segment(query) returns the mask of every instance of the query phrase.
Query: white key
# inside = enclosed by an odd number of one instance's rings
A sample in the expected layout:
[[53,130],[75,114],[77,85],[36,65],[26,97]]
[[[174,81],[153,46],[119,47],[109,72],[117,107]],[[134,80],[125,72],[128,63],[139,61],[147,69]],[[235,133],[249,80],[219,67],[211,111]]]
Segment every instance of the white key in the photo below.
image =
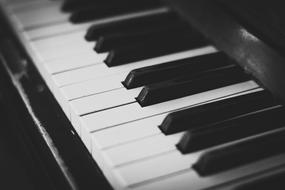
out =
[[45,62],[57,58],[73,56],[75,54],[80,54],[86,52],[94,53],[95,55],[99,55],[92,50],[92,49],[94,45],[93,43],[87,43],[83,38],[84,32],[75,32],[77,33],[72,33],[65,36],[56,36],[51,38],[47,38],[31,42],[30,45],[39,58]]
[[[56,61],[58,59],[66,59],[70,56],[75,56],[75,55],[79,56],[82,54],[89,54],[94,53],[95,55],[99,55],[92,50],[94,45],[95,44],[78,42],[79,43],[68,44],[64,44],[66,45],[59,46],[50,50],[40,50],[31,44],[34,51],[38,58],[44,62]],[[94,61],[101,62],[102,62],[102,56],[99,56],[100,59]],[[104,56],[103,56],[104,58],[106,57]]]
[[141,118],[143,118],[144,114],[140,112],[141,108],[138,104],[135,103],[123,106],[122,106],[112,109],[84,116],[80,117],[83,123],[83,127],[87,129],[89,133],[93,132],[117,125],[125,123]]
[[189,170],[192,164],[196,162],[201,154],[200,152],[191,154],[185,155],[180,154],[177,150],[172,150],[174,151],[153,158],[144,160],[140,162],[136,162],[118,168],[113,170],[119,179],[120,178],[124,185],[128,186],[132,186],[136,184],[140,183],[160,177],[173,173],[185,170]]
[[[93,78],[99,78],[101,77],[108,76],[108,67],[104,64],[98,64],[100,65],[96,65],[89,67],[67,72],[54,75],[53,78],[56,84],[60,87],[71,85],[89,80]],[[117,73],[110,73],[110,75],[115,74]]]
[[85,52],[78,54],[72,55],[67,57],[59,58],[58,59],[45,62],[45,65],[49,73],[53,74],[57,74],[61,72],[64,72],[72,70],[77,69],[88,66],[90,66],[98,64],[103,64],[104,59],[106,58],[106,54],[98,54],[92,51],[87,51],[89,52]]
[[86,32],[91,23],[77,24],[73,24],[69,22],[65,22],[57,24],[48,26],[46,26],[29,30],[25,32],[26,35],[28,40],[32,41],[41,40],[47,38],[55,37],[56,36],[60,36],[64,37],[65,35],[79,31],[84,31]]
[[16,15],[15,16],[19,24],[20,24],[19,27],[26,29],[34,28],[57,23],[62,22],[68,20],[68,14],[65,14],[60,11],[59,7],[61,2],[55,1],[48,1],[40,3],[32,4],[34,6],[30,7],[27,11],[21,11],[17,13],[15,13]]
[[133,185],[133,188],[131,189],[140,190],[171,190],[175,189],[184,190],[190,190],[188,189],[195,190],[199,190],[195,188],[190,188],[192,185],[192,187],[196,185],[197,185],[198,181],[193,180],[195,179],[199,179],[199,177],[196,172],[189,167],[189,169],[184,170],[174,173],[174,174],[164,178],[160,179],[153,180],[153,182],[146,183],[142,183],[137,185]]
[[116,125],[136,120],[154,115],[165,113],[171,111],[185,107],[196,105],[200,103],[208,101],[244,91],[246,91],[258,87],[258,85],[253,81],[245,82],[229,86],[205,92],[182,98],[142,108],[141,106],[136,103],[123,106],[109,110],[104,111],[88,115],[81,118],[84,123],[84,125],[90,132],[99,130]]
[[53,77],[55,81],[58,86],[63,86],[78,83],[84,81],[93,79],[93,78],[106,76],[114,74],[119,73],[125,74],[125,76],[132,70],[138,68],[158,64],[185,58],[190,57],[192,57],[209,53],[216,52],[217,50],[210,46],[206,47],[193,50],[186,51],[169,55],[159,57],[123,65],[114,67],[110,67],[110,68],[105,65],[97,65],[92,67],[80,69],[60,74]]
[[[113,167],[117,167],[121,165],[126,165],[126,164],[134,162],[139,161],[146,158],[151,159],[151,157],[172,151],[176,150],[175,144],[177,144],[181,138],[184,133],[179,133],[173,135],[165,136],[164,134],[160,134],[126,144],[124,144],[120,146],[118,146],[102,151],[102,153],[110,166]],[[158,126],[154,126],[152,127],[156,127]]]
[[[96,56],[96,53],[92,50],[93,46],[93,44],[89,43],[84,44],[80,43],[76,43],[78,44],[71,44],[59,47],[50,51],[38,51],[36,52],[41,59],[42,60],[45,62],[57,60],[58,59],[67,58],[67,57],[76,55],[79,56],[82,54],[89,53],[94,53]],[[97,62],[102,62],[102,60],[100,56]]]
[[136,121],[115,127],[96,132],[92,134],[92,136],[94,147],[96,147],[99,149],[104,149],[109,148],[127,143],[136,140],[144,138],[155,135],[161,134],[160,130],[157,126],[162,122],[166,115],[166,114],[156,116]]
[[35,48],[36,49],[39,51],[50,51],[59,47],[71,44],[75,44],[80,42],[88,44],[86,43],[84,39],[85,31],[76,31],[78,32],[74,32],[64,35],[54,36],[47,38],[35,40],[36,41],[31,42]]
[[78,115],[82,115],[87,114],[92,112],[96,112],[107,109],[113,108],[122,105],[136,102],[135,98],[139,93],[141,89],[126,90],[125,88],[121,88],[121,89],[111,91],[99,94],[89,96],[78,99],[71,101],[71,105],[73,109]]
[[120,82],[124,75],[113,75],[111,76],[98,78],[97,80],[93,80],[87,81],[81,83],[75,84],[68,86],[62,87],[61,90],[64,96],[67,100],[72,100],[87,96],[105,92],[116,89],[123,88],[124,88],[122,84]]

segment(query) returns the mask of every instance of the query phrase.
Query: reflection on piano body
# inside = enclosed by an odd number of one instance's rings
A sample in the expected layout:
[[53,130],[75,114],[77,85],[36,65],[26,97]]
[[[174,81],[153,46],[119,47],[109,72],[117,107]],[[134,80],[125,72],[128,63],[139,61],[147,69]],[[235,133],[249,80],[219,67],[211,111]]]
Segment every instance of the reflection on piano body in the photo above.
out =
[[268,9],[265,4],[256,5],[257,1],[247,2],[196,0],[163,1],[147,0],[142,1],[126,0],[119,1],[113,0],[98,1],[86,0],[1,0],[4,31],[1,30],[1,59],[14,85],[36,124],[35,128],[41,137],[43,143],[67,185],[67,189],[132,189],[136,190],[151,189],[253,189],[283,185],[284,167],[285,162],[283,145],[285,138],[283,103],[285,99],[283,87],[284,58],[282,54],[284,45],[282,23],[278,17],[282,15],[277,3]]

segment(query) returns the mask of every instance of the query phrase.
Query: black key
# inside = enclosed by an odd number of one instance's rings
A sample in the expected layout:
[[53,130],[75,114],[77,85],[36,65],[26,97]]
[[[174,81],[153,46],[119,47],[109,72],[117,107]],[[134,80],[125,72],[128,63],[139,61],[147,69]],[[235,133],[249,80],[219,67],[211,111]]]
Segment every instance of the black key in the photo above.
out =
[[275,174],[264,177],[263,177],[260,179],[237,186],[239,187],[234,188],[234,190],[270,190],[268,189],[277,190],[284,190],[285,188],[285,173],[284,171]]
[[273,98],[269,92],[265,91],[260,91],[252,93],[238,96],[222,100],[204,104],[168,114],[163,121],[159,127],[163,133],[167,135],[183,131],[197,128],[214,123],[221,121],[244,114],[252,112],[279,104],[279,102]]
[[192,34],[192,36],[190,31],[189,34],[180,34],[177,36],[172,36],[169,38],[165,38],[166,35],[162,35],[154,39],[150,42],[141,43],[133,46],[126,46],[114,49],[110,51],[105,61],[106,65],[112,67],[110,66],[115,66],[143,60],[173,53],[186,50],[198,48],[209,44],[204,38],[198,34]]
[[221,122],[202,127],[203,128],[192,129],[187,132],[180,141],[177,146],[180,151],[184,154],[189,153],[221,144],[244,138],[250,136],[254,135],[275,129],[283,127],[285,123],[285,119],[284,117],[285,113],[283,107],[272,107],[262,110],[244,115]]
[[178,76],[193,75],[213,69],[223,67],[229,65],[233,63],[225,54],[221,53],[213,53],[211,54],[203,55],[184,59],[170,62],[151,66],[141,68],[133,70],[127,75],[126,79],[122,82],[127,89],[130,89],[139,87],[175,78]]
[[152,30],[157,29],[155,28],[160,28],[163,26],[171,25],[178,22],[181,22],[178,18],[176,14],[168,12],[162,12],[154,14],[145,16],[143,16],[130,18],[112,22],[108,22],[103,24],[97,24],[90,27],[87,32],[84,38],[88,41],[93,41],[98,40],[99,37],[102,36],[110,35],[116,33],[125,34],[123,33],[135,32],[147,29]]
[[220,148],[204,153],[192,167],[199,175],[203,176],[207,176],[221,172],[256,161],[276,155],[281,154],[285,152],[285,145],[284,147],[285,139],[285,130],[253,138],[235,144]]
[[118,15],[131,13],[133,12],[147,10],[160,7],[163,5],[158,1],[152,0],[136,1],[130,0],[126,0],[123,2],[119,1],[115,1],[111,3],[103,3],[99,5],[95,6],[90,6],[90,7],[75,11],[71,14],[70,18],[69,18],[71,22],[76,23],[80,23],[90,21],[92,20],[106,18],[116,16]]
[[183,77],[163,82],[150,85],[144,87],[136,99],[137,101],[142,107],[151,105],[178,98],[200,93],[206,91],[245,81],[249,80],[249,76],[245,75],[239,67],[235,66],[229,66],[227,67],[209,71],[201,74],[197,76],[191,76]]
[[129,46],[135,46],[138,44],[150,44],[156,42],[154,41],[162,40],[166,40],[172,37],[173,36],[179,35],[185,33],[190,28],[186,25],[179,25],[175,24],[177,25],[164,26],[153,28],[145,28],[139,31],[131,32],[123,32],[125,33],[114,32],[113,34],[105,35],[99,38],[94,49],[97,53],[100,53],[110,51],[110,50],[122,47]]

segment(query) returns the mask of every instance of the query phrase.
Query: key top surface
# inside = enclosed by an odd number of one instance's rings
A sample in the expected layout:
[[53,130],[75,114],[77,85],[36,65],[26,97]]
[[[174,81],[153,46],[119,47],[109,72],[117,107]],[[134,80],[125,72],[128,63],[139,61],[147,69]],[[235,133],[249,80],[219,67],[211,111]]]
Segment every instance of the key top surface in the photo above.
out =
[[226,66],[226,67],[211,71],[208,71],[197,76],[189,76],[178,78],[171,80],[146,86],[142,90],[137,98],[138,103],[143,107],[151,105],[178,98],[184,97],[188,95],[195,94],[205,91],[237,83],[245,81],[250,78],[244,74],[238,67],[234,66]]
[[193,129],[201,127],[206,125],[211,124],[224,120],[237,116],[248,113],[260,110],[261,109],[279,104],[277,100],[274,99],[270,93],[264,90],[258,90],[258,91],[234,97],[219,101],[206,104],[180,111],[171,113],[166,117],[160,126],[161,131],[166,134],[170,134],[178,132],[189,129]]
[[229,142],[250,136],[255,135],[283,127],[285,123],[285,121],[283,118],[284,112],[283,108],[275,108],[276,106],[268,108],[244,115],[239,116],[235,118],[199,128],[193,129],[188,131],[180,141],[177,146],[179,150],[183,153],[188,153],[203,149],[220,144]]
[[231,61],[222,53],[214,53],[212,54],[204,55],[175,61],[161,64],[153,66],[145,67],[133,70],[129,73],[123,83],[126,88],[130,89],[154,83],[159,82],[180,76],[191,75],[206,71],[212,69],[222,67],[228,65]]

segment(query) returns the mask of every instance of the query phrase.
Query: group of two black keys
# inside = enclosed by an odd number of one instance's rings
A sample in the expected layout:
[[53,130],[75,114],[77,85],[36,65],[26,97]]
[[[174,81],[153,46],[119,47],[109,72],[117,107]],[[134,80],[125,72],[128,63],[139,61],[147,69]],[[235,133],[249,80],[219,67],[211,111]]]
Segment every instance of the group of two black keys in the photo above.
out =
[[[284,108],[270,93],[264,90],[256,92],[225,99],[225,100],[208,103],[168,114],[159,127],[166,135],[187,131],[183,137],[177,145],[178,149],[184,154],[205,149],[266,132],[279,129],[285,122],[283,118]],[[206,39],[179,18],[172,11],[157,14],[91,26],[86,35],[86,41],[96,41],[95,52],[110,52],[105,62],[110,67],[186,50],[202,47],[209,44]],[[145,86],[137,98],[141,106],[147,106],[182,97],[246,81],[251,79],[236,64],[223,53],[217,53],[204,55],[137,69],[130,72],[123,83],[126,88],[130,89]],[[235,143],[206,152],[192,167],[201,175],[208,175],[222,171],[282,152],[283,148],[277,145],[285,141],[284,136],[285,132],[281,132],[271,133]],[[128,0],[118,1],[108,0],[103,2],[87,0],[81,1],[67,0],[62,9],[72,13],[70,19],[74,22],[82,22],[134,11],[141,10],[163,6],[159,3],[155,4],[153,0],[149,1],[138,1]],[[269,149],[264,149],[265,145]],[[139,5],[143,2],[144,6]]]

